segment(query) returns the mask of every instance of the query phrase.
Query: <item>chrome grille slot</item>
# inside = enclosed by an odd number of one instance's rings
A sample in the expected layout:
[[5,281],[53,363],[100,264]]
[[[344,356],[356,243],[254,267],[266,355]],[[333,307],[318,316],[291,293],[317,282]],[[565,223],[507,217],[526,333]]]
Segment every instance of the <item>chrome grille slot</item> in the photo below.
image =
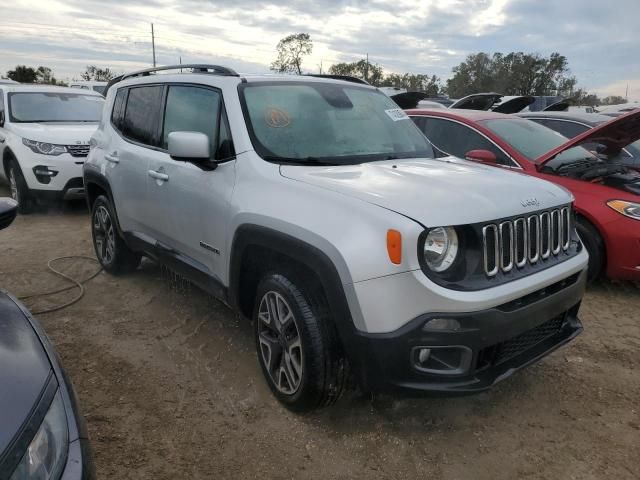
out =
[[569,207],[565,207],[561,210],[562,222],[562,248],[565,252],[569,247],[570,243],[571,221],[571,212]]
[[500,224],[499,227],[500,266],[503,272],[508,272],[514,267],[514,234],[513,230],[514,228],[512,222],[508,221]]
[[563,240],[562,223],[561,215],[559,210],[553,210],[550,215],[551,217],[551,246],[552,252],[555,256],[560,252],[562,245]]
[[549,212],[544,212],[539,216],[540,226],[540,256],[544,259],[548,258],[551,252],[552,231],[551,222],[551,217]]
[[530,263],[534,263],[537,262],[540,256],[540,238],[539,217],[536,215],[527,218],[528,238],[529,247],[528,258]]
[[90,148],[90,146],[88,145],[67,145],[66,147],[69,153],[74,157],[84,157],[88,156]]
[[514,221],[515,241],[515,263],[518,268],[522,268],[527,262],[528,241],[527,232],[527,225],[524,218],[520,218]]
[[484,261],[484,267],[485,273],[489,276],[495,276],[499,270],[499,253],[498,230],[496,225],[491,224],[484,227],[483,229]]
[[497,275],[500,271],[504,273],[510,272],[515,268],[522,269],[528,264],[534,264],[545,261],[569,249],[571,236],[571,212],[570,207],[564,207],[560,209],[551,210],[528,216],[504,221],[498,224],[489,224],[482,227],[484,266],[485,274],[490,277]]

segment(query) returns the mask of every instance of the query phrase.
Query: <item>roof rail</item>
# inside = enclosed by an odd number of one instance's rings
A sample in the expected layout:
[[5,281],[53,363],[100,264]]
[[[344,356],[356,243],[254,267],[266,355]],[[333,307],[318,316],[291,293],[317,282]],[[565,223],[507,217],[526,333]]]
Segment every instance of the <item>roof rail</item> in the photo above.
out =
[[159,67],[155,67],[124,74],[120,76],[116,77],[109,81],[104,91],[105,97],[110,87],[119,82],[129,78],[148,76],[153,73],[161,71],[176,70],[181,70],[185,69],[189,70],[193,73],[207,73],[215,75],[228,76],[239,76],[239,74],[233,70],[229,68],[217,65],[203,64],[179,64]]
[[367,85],[371,85],[367,81],[353,76],[345,75],[323,74],[305,74],[305,76],[308,76],[322,78],[327,78],[346,81],[349,82],[362,84]]
[[235,71],[229,68],[217,65],[203,64],[181,64],[179,65],[172,65],[159,67],[155,67],[129,73],[123,75],[121,80],[134,77],[142,76],[146,76],[159,71],[190,69],[194,73],[208,73],[225,76],[240,76]]

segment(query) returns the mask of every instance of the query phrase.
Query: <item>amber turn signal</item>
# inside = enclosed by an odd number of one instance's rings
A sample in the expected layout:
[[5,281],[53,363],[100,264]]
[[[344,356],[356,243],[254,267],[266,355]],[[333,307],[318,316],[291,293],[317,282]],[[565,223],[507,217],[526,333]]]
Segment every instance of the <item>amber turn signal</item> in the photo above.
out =
[[399,231],[391,229],[387,231],[387,249],[390,261],[395,264],[401,264],[402,258],[402,241],[401,234]]

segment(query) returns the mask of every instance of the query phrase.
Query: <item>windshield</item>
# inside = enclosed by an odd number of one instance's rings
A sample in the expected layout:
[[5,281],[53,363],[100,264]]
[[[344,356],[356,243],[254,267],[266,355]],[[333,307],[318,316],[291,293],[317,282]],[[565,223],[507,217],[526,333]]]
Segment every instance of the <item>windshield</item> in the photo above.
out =
[[104,99],[96,95],[90,95],[79,93],[27,92],[23,93],[10,93],[9,97],[11,121],[16,123],[35,122],[99,122],[101,116]]
[[245,119],[256,152],[266,160],[316,163],[320,162],[342,164],[411,157],[433,157],[433,151],[429,142],[403,111],[387,96],[373,89],[356,86],[316,82],[270,82],[254,84],[243,84],[239,87],[244,109]]
[[[496,134],[520,153],[530,160],[533,161],[549,151],[566,143],[568,139],[556,131],[532,121],[524,119],[509,118],[507,119],[491,119],[478,122]],[[595,156],[582,147],[575,147],[562,152],[544,165],[554,170],[562,166],[581,161],[598,161]]]

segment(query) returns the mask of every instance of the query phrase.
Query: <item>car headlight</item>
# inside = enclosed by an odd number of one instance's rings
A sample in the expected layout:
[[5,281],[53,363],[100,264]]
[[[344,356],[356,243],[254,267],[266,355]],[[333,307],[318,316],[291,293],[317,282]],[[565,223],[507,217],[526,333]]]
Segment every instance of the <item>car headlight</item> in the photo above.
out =
[[607,202],[607,205],[621,214],[634,219],[640,220],[640,204],[628,201],[620,200],[612,200]]
[[435,272],[443,272],[449,268],[454,263],[458,253],[459,245],[457,234],[453,227],[438,227],[430,230],[426,236],[423,249],[423,253],[425,262],[430,269]]
[[28,147],[35,153],[39,153],[39,154],[56,156],[67,152],[66,146],[62,145],[58,145],[44,142],[40,142],[27,139],[23,138],[22,140],[24,145]]
[[68,423],[59,390],[55,396],[43,421],[16,469],[9,480],[57,480],[60,476],[66,460],[68,447]]

